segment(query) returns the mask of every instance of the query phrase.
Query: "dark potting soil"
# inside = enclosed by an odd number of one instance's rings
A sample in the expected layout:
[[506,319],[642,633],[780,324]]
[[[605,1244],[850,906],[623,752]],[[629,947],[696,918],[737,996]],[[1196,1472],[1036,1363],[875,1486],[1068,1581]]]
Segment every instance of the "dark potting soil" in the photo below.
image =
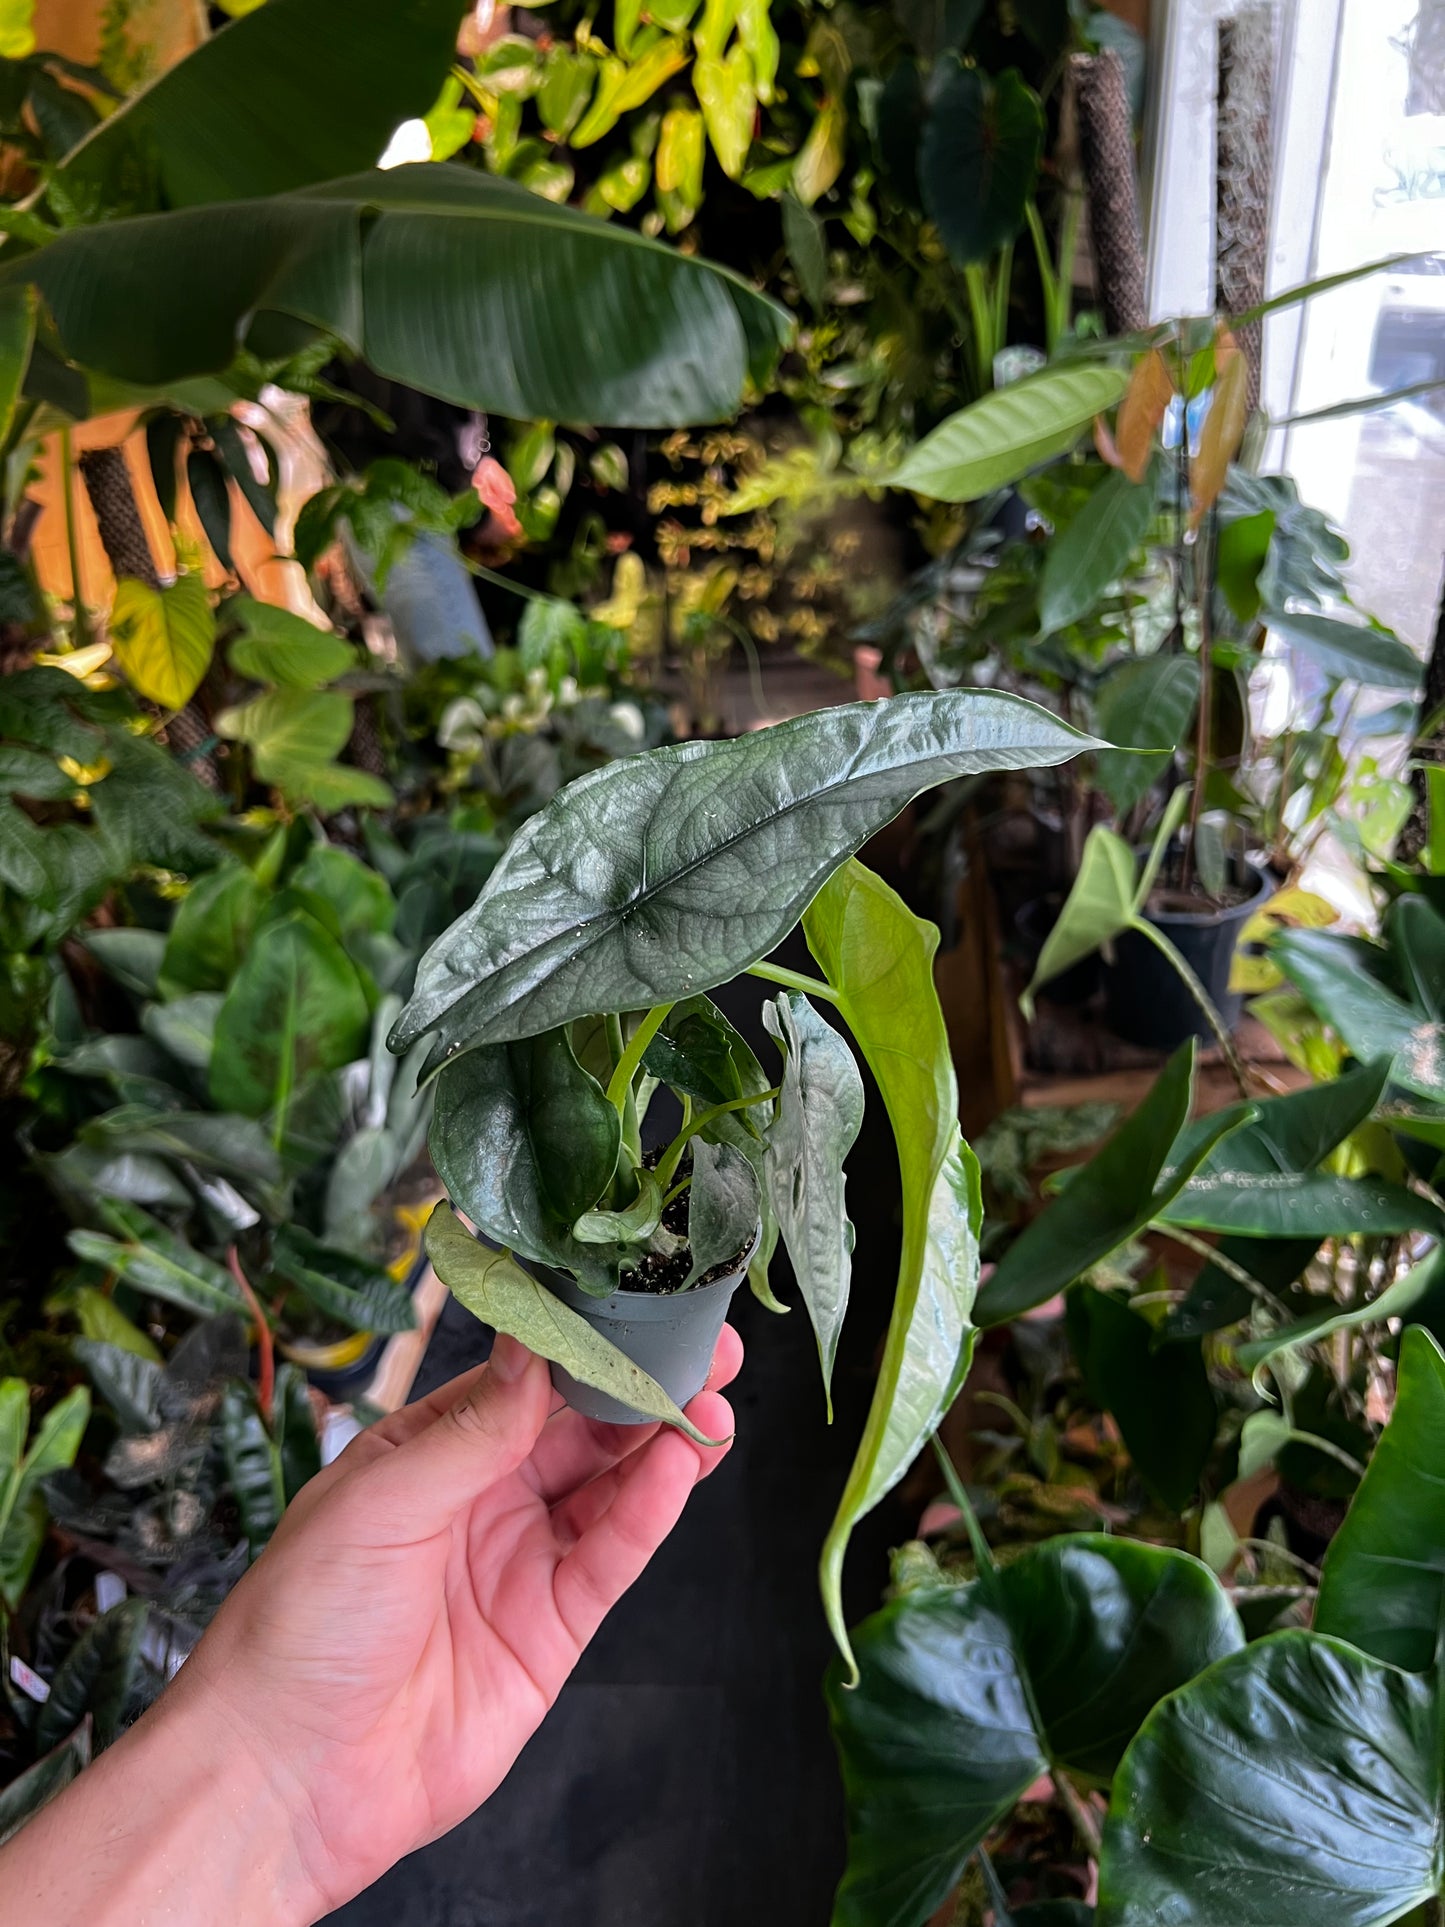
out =
[[[654,1252],[645,1253],[636,1267],[624,1268],[619,1275],[619,1289],[655,1295],[667,1295],[682,1291],[692,1264],[692,1254],[689,1245],[670,1255]],[[662,1215],[662,1227],[677,1236],[687,1236],[691,1191],[681,1193],[666,1206]],[[712,1283],[737,1271],[749,1247],[745,1244],[728,1259],[713,1266],[688,1288],[695,1289]],[[692,1167],[691,1156],[685,1156],[678,1168],[678,1177],[689,1177]],[[658,1161],[661,1152],[654,1151],[646,1155],[645,1162],[652,1169]]]

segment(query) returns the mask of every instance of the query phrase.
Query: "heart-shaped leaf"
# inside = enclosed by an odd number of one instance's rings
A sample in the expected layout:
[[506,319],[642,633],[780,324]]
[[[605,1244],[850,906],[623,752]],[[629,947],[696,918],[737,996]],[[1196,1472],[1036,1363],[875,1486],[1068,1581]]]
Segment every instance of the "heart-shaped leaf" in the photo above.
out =
[[[1200,667],[1196,656],[1163,654],[1120,662],[1101,678],[1095,697],[1096,727],[1109,741],[1147,750],[1170,750],[1186,738],[1200,691]],[[1126,812],[1139,802],[1161,773],[1158,759],[1110,749],[1095,754],[1096,778],[1118,811]]]
[[993,78],[978,67],[950,61],[941,65],[944,76],[934,95],[922,135],[918,165],[925,206],[955,264],[964,266],[989,260],[1020,231],[1035,182],[1043,140],[1044,118],[1038,96],[1012,68]]
[[833,1915],[835,1927],[923,1927],[955,1887],[971,1854],[1038,1776],[1055,1768],[1105,1786],[1131,1736],[1155,1702],[1243,1643],[1238,1621],[1213,1573],[1184,1553],[1100,1536],[1077,1535],[1027,1549],[1011,1564],[963,1587],[906,1592],[855,1630],[861,1680],[851,1691],[835,1661],[827,1692],[849,1807],[849,1859]]
[[428,1222],[425,1235],[426,1250],[438,1276],[462,1305],[485,1323],[516,1338],[534,1352],[560,1366],[576,1380],[608,1394],[629,1407],[677,1427],[700,1444],[717,1444],[700,1433],[652,1378],[506,1255],[483,1247],[445,1204],[438,1204]]
[[209,667],[215,639],[215,619],[201,574],[182,574],[168,587],[156,588],[130,577],[122,578],[117,587],[108,628],[116,661],[136,692],[170,710],[182,709],[194,694]]
[[688,1239],[693,1259],[683,1288],[690,1287],[716,1266],[740,1256],[745,1260],[750,1255],[759,1224],[760,1191],[753,1164],[742,1152],[725,1143],[713,1144],[700,1137],[693,1142],[693,1170],[689,1193]]
[[614,763],[570,784],[514,838],[474,906],[423,956],[411,1000],[391,1036],[395,1050],[436,1029],[435,1064],[478,1044],[531,1034],[597,1012],[638,1009],[696,994],[733,977],[780,942],[837,865],[921,791],[962,774],[1062,762],[1092,742],[1037,707],[1003,694],[955,690],[827,709],[726,742],[694,742]]
[[228,599],[224,612],[228,618],[242,622],[243,632],[230,646],[227,657],[233,670],[258,682],[298,689],[317,689],[345,673],[355,663],[355,653],[349,642],[277,605],[261,603],[243,594]]
[[1121,1296],[1078,1283],[1067,1294],[1067,1322],[1070,1344],[1091,1397],[1116,1420],[1130,1455],[1142,1479],[1172,1511],[1182,1512],[1190,1503],[1214,1441],[1219,1416],[1200,1347],[1179,1342],[1157,1346],[1155,1328]]

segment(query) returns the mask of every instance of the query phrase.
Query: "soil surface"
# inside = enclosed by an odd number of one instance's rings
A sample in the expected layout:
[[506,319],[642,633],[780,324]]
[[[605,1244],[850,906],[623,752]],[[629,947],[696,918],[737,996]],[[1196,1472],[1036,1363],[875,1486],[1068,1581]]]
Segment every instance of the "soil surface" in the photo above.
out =
[[[682,1291],[692,1264],[691,1246],[686,1246],[672,1255],[652,1252],[645,1253],[636,1268],[624,1268],[619,1275],[619,1289],[653,1295],[671,1295]],[[663,1228],[682,1238],[687,1236],[691,1191],[682,1192],[667,1205],[662,1216]],[[737,1271],[750,1248],[746,1243],[728,1259],[713,1266],[688,1288],[696,1289],[714,1282]],[[691,1156],[685,1156],[678,1168],[678,1178],[689,1177],[692,1167]],[[655,1168],[660,1153],[648,1153],[645,1161],[649,1168]]]

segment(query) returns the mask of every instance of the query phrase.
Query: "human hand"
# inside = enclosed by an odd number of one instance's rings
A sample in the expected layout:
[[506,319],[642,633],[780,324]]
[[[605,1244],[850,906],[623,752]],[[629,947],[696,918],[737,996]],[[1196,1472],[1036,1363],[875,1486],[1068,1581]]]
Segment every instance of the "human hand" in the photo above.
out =
[[[48,1922],[312,1921],[367,1886],[399,1858],[455,1826],[494,1791],[552,1703],[588,1641],[674,1525],[693,1486],[728,1450],[700,1447],[672,1428],[604,1426],[563,1408],[542,1361],[513,1340],[499,1337],[489,1363],[366,1430],[296,1497],[259,1562],[242,1579],[156,1709],[12,1843],[0,1878],[19,1907],[24,1884],[48,1896]],[[725,1326],[708,1384],[687,1412],[702,1433],[727,1440],[733,1415],[718,1391],[741,1367],[742,1344]],[[98,1866],[56,1865],[97,1823],[105,1837]]]

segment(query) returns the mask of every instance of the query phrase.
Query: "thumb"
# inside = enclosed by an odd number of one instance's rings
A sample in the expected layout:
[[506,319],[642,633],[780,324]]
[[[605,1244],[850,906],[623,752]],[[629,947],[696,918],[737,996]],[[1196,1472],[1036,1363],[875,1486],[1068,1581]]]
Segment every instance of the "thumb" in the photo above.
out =
[[498,1334],[488,1367],[465,1394],[418,1434],[376,1463],[370,1503],[382,1514],[392,1513],[419,1536],[438,1531],[482,1492],[517,1469],[531,1453],[550,1411],[551,1387],[545,1362],[509,1336]]

